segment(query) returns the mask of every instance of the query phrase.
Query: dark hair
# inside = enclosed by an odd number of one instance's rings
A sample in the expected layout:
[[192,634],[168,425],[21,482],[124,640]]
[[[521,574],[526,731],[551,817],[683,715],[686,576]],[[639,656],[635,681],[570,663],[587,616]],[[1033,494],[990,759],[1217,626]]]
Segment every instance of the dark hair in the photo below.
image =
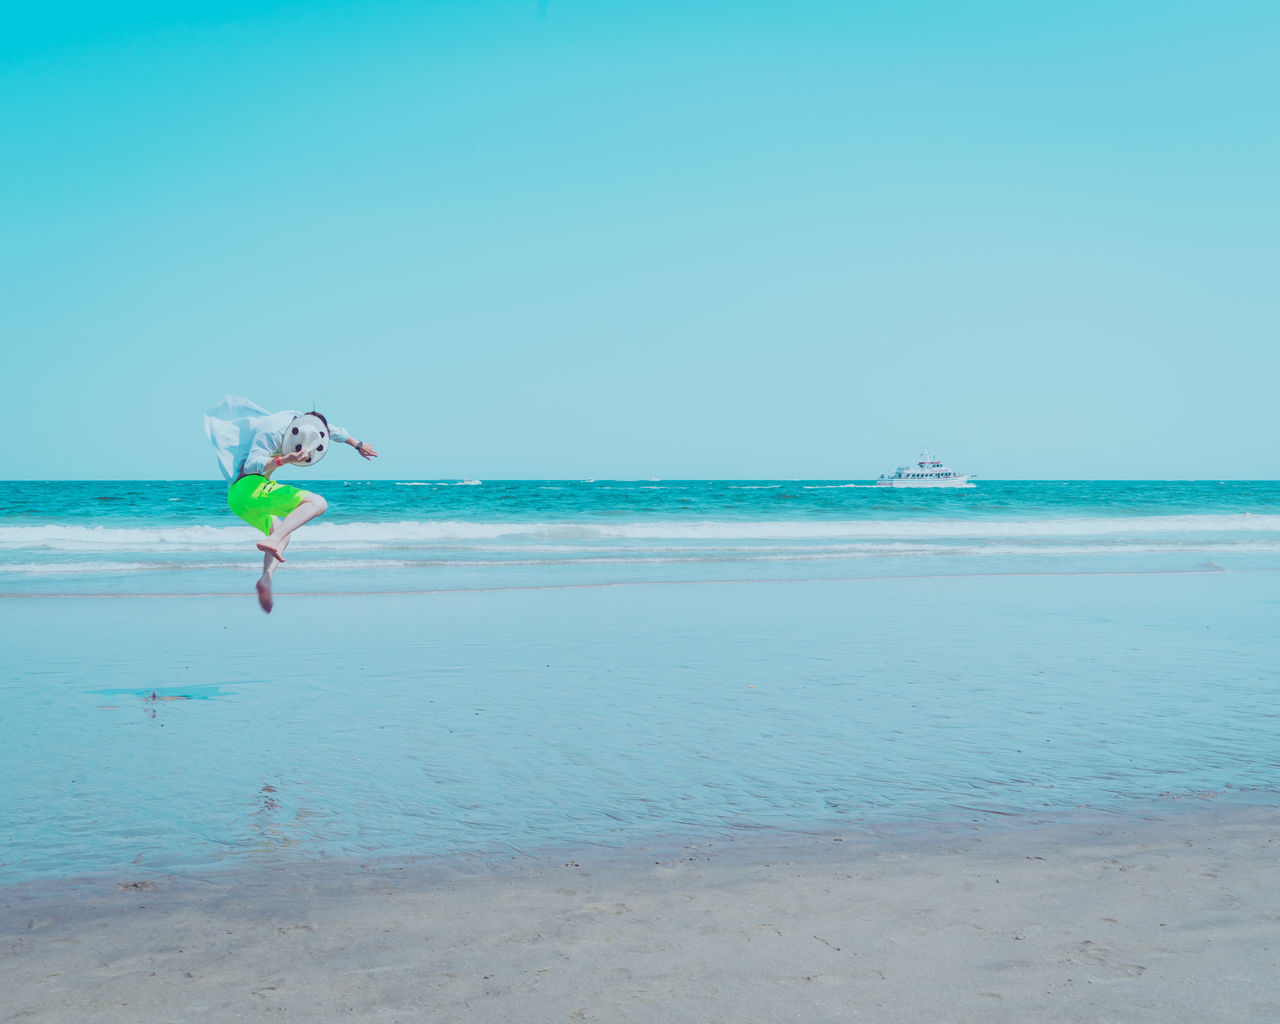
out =
[[311,410],[305,415],[313,415],[319,418],[324,424],[327,430],[328,426],[326,417],[321,413],[315,410]]

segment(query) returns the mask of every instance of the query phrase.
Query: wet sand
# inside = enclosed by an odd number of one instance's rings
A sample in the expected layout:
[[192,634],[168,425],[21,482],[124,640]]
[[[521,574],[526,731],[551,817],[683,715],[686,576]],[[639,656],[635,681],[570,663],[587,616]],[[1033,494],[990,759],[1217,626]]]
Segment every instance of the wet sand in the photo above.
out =
[[907,835],[836,835],[622,854],[588,851],[500,870],[459,871],[432,861],[276,867],[199,878],[150,874],[77,883],[45,882],[0,890],[0,1020],[126,1022],[265,1020],[347,1021],[930,1022],[1146,1022],[1273,1021],[1280,1018],[1280,808],[1194,800],[1164,802],[1130,818],[1086,811],[1067,821]]

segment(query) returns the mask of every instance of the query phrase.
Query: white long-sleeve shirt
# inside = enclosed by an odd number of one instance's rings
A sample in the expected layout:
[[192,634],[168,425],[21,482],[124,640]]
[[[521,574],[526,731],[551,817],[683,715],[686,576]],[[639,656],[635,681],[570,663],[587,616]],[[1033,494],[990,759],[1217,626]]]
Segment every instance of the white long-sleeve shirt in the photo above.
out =
[[[284,434],[294,419],[303,413],[289,410],[273,413],[242,397],[227,395],[222,401],[207,411],[204,417],[205,431],[216,451],[221,472],[230,483],[245,474],[262,474],[269,460],[280,454]],[[351,435],[341,427],[330,423],[329,432],[334,443],[344,443]]]

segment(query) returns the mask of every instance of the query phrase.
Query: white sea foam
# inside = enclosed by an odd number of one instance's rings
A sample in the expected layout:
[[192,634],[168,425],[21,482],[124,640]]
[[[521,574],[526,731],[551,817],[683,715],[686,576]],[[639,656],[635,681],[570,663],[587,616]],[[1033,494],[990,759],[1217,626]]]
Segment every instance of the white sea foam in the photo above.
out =
[[160,568],[172,568],[172,566],[163,566],[158,563],[103,561],[91,562],[78,561],[74,562],[60,562],[18,563],[0,564],[0,574],[39,575],[69,575],[89,573],[133,573],[145,571],[153,571]]
[[403,481],[395,482],[395,486],[422,486],[433,487],[456,486],[477,486],[483,483],[480,479],[465,479],[458,481]]
[[[1042,558],[1120,556],[1152,554],[1198,554],[1205,556],[1259,554],[1280,555],[1280,540],[1269,542],[1207,542],[1195,544],[1116,543],[1034,545],[1010,543],[971,544],[888,543],[832,546],[827,548],[801,547],[643,549],[642,554],[622,551],[590,554],[588,548],[562,549],[543,557],[531,557],[530,548],[513,549],[511,557],[383,557],[349,558],[325,556],[321,550],[306,548],[307,558],[292,558],[288,564],[289,573],[314,571],[412,569],[420,570],[600,566],[859,561],[872,558],[986,558],[999,557]],[[0,577],[207,571],[240,571],[258,566],[256,553],[239,560],[66,561],[0,563]]]
[[[1180,533],[1257,533],[1280,532],[1280,515],[1215,514],[1201,515],[1098,518],[1067,518],[1036,520],[977,520],[943,519],[840,521],[834,520],[774,521],[647,521],[574,527],[588,530],[598,537],[640,540],[683,538],[693,540],[729,539],[760,540],[861,539],[1094,537]],[[558,530],[558,526],[540,524],[530,529]]]
[[[1076,538],[1103,539],[1183,537],[1199,534],[1216,538],[1280,534],[1280,515],[1209,514],[1203,515],[1025,520],[979,520],[939,519],[847,521],[693,520],[538,522],[474,522],[454,520],[337,523],[325,522],[309,525],[297,536],[313,548],[396,548],[491,542],[506,547],[528,544],[578,544],[666,542],[679,543],[758,542],[977,541],[1045,541]],[[0,527],[0,551],[39,550],[74,552],[188,552],[240,549],[261,535],[247,526],[105,527],[38,525]]]
[[159,549],[178,551],[194,551],[238,548],[261,534],[249,527],[209,527],[205,526],[148,528],[64,526],[43,525],[0,527],[0,551],[34,549],[77,552],[149,551]]

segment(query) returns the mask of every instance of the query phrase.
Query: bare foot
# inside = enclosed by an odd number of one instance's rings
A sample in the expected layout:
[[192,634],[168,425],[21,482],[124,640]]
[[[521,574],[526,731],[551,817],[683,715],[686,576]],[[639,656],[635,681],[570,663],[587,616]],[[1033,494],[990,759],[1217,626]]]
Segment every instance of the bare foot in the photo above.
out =
[[259,579],[256,585],[259,603],[265,613],[271,613],[273,606],[273,599],[271,581],[269,577],[265,575]]
[[280,563],[286,560],[282,554],[283,546],[269,538],[261,542],[257,543],[256,547],[261,551],[273,555]]

